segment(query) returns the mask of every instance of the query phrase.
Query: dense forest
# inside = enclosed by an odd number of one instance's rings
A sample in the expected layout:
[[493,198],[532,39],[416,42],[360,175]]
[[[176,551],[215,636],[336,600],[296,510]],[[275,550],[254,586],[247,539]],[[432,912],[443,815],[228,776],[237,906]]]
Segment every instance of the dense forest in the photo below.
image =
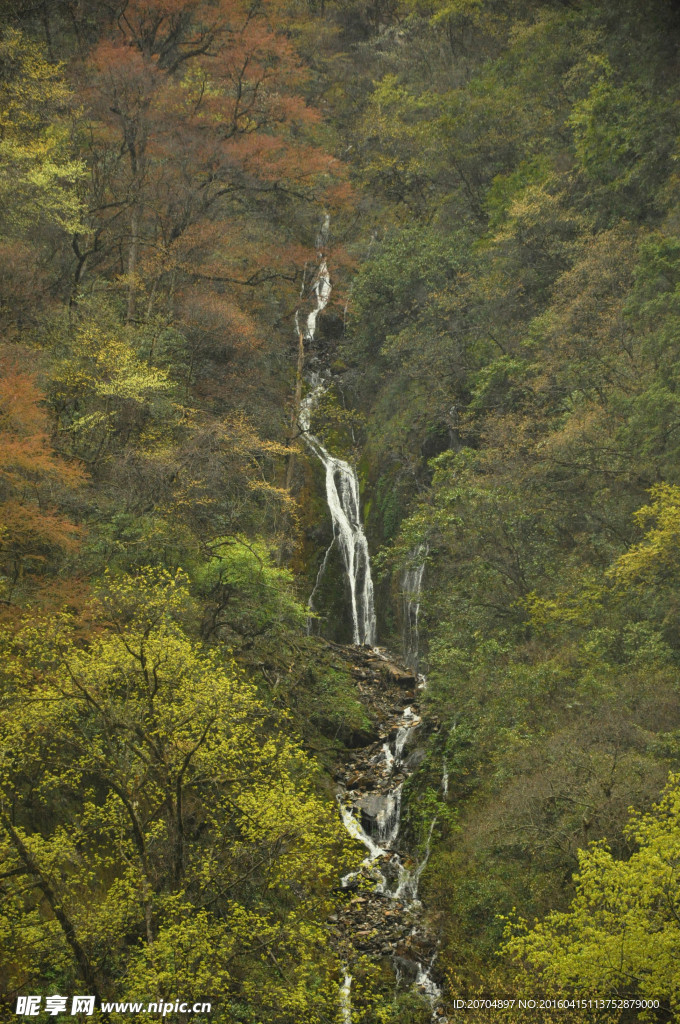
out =
[[[68,1018],[118,1023],[138,1016],[102,1006],[108,1001],[206,1001],[211,1012],[166,1010],[163,1019],[231,1024],[425,1024],[429,1021],[680,1021],[680,5],[671,0],[0,0],[0,1021],[59,997]],[[370,881],[358,868],[366,852],[337,811],[337,768],[383,734],[366,689],[380,672],[368,658],[373,642],[418,680],[419,747],[400,786],[400,848],[420,884],[417,914],[436,943],[436,988],[405,982],[393,958],[365,943],[352,951],[336,926],[350,898],[361,911]],[[352,563],[328,493],[334,476],[359,501],[375,586],[375,630],[370,568]],[[68,1013],[78,994],[95,996],[94,1010]],[[563,1001],[558,1009],[519,1006],[540,998]]]

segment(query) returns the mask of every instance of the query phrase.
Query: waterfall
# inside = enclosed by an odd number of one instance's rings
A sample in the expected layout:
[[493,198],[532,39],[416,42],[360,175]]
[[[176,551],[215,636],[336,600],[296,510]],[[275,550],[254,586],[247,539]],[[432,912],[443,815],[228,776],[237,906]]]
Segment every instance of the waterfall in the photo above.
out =
[[329,559],[334,547],[336,538],[334,537],[326,551],[320,567],[318,571],[314,586],[307,603],[309,614],[307,621],[307,634],[311,636],[313,629],[313,614],[315,610],[314,603],[314,598],[322,580],[325,574]]
[[[326,473],[326,498],[333,525],[333,544],[338,543],[350,590],[353,636],[353,643],[371,645],[375,643],[376,627],[373,586],[367,540],[361,523],[359,485],[356,470],[345,461],[330,454],[317,437],[311,433],[311,419],[319,401],[330,385],[330,377],[325,378],[315,372],[309,375],[309,392],[299,406],[298,423],[307,445],[324,466]],[[311,288],[315,304],[306,319],[303,333],[305,341],[312,342],[315,336],[318,316],[328,304],[332,288],[327,261],[320,251],[320,261]],[[312,600],[325,570],[330,552],[329,547],[321,567],[309,603],[310,610],[313,610]],[[329,221],[326,217],[317,241],[322,249],[328,240]],[[296,328],[301,331],[298,314],[296,312]]]
[[395,740],[394,759],[397,763],[402,762],[404,749],[411,736],[411,730],[420,724],[421,720],[413,711],[410,706],[404,709],[402,723],[398,729]]
[[352,976],[345,968],[343,983],[340,989],[339,997],[340,1005],[340,1015],[342,1024],[352,1024],[352,1015],[351,992]]
[[415,869],[411,870],[404,868],[400,871],[400,876],[398,886],[395,894],[395,898],[400,899],[404,899],[412,903],[416,901],[418,897],[418,890],[420,878],[428,862],[430,854],[432,836],[437,819],[433,818],[430,827],[424,856]]
[[[343,823],[349,834],[363,844],[367,849],[369,853],[368,864],[384,855],[384,849],[367,834],[353,814],[351,808],[340,801],[340,812]],[[350,876],[346,876],[346,878],[354,877],[354,873]],[[346,885],[345,880],[343,877],[343,885]]]
[[450,742],[457,728],[457,722],[454,723],[449,731],[444,748],[442,759],[442,774],[441,787],[444,798],[448,798],[449,783],[448,753]]
[[426,558],[429,550],[428,546],[425,542],[418,545],[409,558],[409,564],[403,573],[402,582],[403,608],[403,649],[405,662],[417,672],[419,665],[419,637],[418,624],[423,576],[425,569]]
[[400,784],[386,796],[386,806],[379,813],[376,820],[379,842],[383,848],[388,848],[397,838],[400,826],[402,787]]
[[431,976],[431,971],[434,964],[434,957],[426,969],[422,964],[418,964],[418,973],[416,979],[416,985],[423,993],[427,998],[433,1011],[433,1015],[441,1024],[445,1024],[445,1018],[437,1014],[437,1008],[441,998],[441,990]]
[[[363,844],[368,853],[361,867],[342,878],[343,889],[356,884],[357,880],[372,883],[374,892],[383,900],[391,901],[393,906],[402,908],[411,920],[417,920],[420,908],[418,893],[420,879],[429,859],[436,818],[431,822],[423,856],[416,864],[407,857],[405,864],[395,848],[400,832],[403,782],[409,771],[403,758],[406,746],[421,725],[421,719],[410,706],[394,716],[390,741],[375,745],[375,753],[370,760],[377,788],[348,792],[342,788],[337,797],[342,821],[351,837]],[[430,1003],[433,1023],[446,1024],[446,1018],[440,1013],[441,991],[431,975],[436,955],[426,965],[417,959],[412,960],[414,984]],[[340,991],[342,1023],[350,1021],[351,1008],[349,1000],[349,973],[345,967],[345,984]],[[376,650],[372,655],[377,658],[380,652]],[[399,963],[394,967],[399,973]]]
[[[308,603],[310,614],[307,631],[311,631],[314,600],[335,545],[339,548],[350,592],[353,644],[374,647],[376,630],[373,586],[367,540],[361,522],[359,484],[356,470],[349,463],[331,454],[311,430],[313,415],[332,382],[331,372],[314,370],[307,375],[308,394],[302,399],[301,387],[304,346],[315,341],[318,318],[329,302],[332,287],[326,254],[331,224],[326,216],[317,239],[318,263],[310,288],[313,306],[302,322],[299,310],[295,316],[299,347],[297,404],[298,426],[308,448],[324,466],[327,503],[333,526],[333,539],[322,560]],[[372,788],[347,792],[343,785],[338,792],[339,812],[347,832],[368,851],[361,867],[342,878],[343,888],[370,882],[374,893],[407,914],[419,906],[417,898],[419,880],[427,862],[435,821],[431,826],[423,859],[417,865],[408,859],[405,865],[395,847],[400,832],[403,782],[410,772],[404,759],[405,747],[422,721],[410,706],[390,715],[394,727],[388,736],[382,735],[370,763],[376,781]],[[405,571],[403,582],[406,663],[418,672],[418,616],[427,545],[422,543],[413,554],[413,566]],[[430,974],[432,965],[411,960],[416,985],[431,1003],[433,1019],[446,1023],[439,1013],[439,989]],[[352,1024],[351,972],[345,964],[339,994],[339,1014],[342,1024]],[[364,656],[387,661],[383,654],[376,649]]]

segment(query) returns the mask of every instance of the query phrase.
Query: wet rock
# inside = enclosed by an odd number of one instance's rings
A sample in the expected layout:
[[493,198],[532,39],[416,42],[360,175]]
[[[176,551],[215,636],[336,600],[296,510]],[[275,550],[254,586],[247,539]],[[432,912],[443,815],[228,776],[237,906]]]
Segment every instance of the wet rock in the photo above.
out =
[[416,747],[409,755],[405,762],[405,767],[409,769],[414,769],[422,763],[426,756],[426,752],[424,748],[420,747]]
[[371,819],[377,819],[380,814],[385,814],[389,809],[390,799],[386,794],[371,792],[364,795],[356,801],[356,806],[360,808],[364,817]]
[[410,936],[411,941],[409,944],[411,951],[411,955],[415,954],[418,959],[427,959],[432,947],[431,940],[427,936],[420,934],[421,935]]
[[383,669],[387,676],[389,681],[400,687],[415,689],[417,682],[417,678],[413,671],[400,667],[393,663],[389,662],[384,662]]
[[349,749],[355,749],[365,747],[375,742],[378,738],[378,733],[376,729],[370,729],[354,727],[343,725],[337,732],[338,737],[345,747]]
[[[419,715],[417,681],[413,672],[389,658],[376,655],[373,650],[352,647],[348,654],[360,699],[372,721],[370,729],[353,729],[341,736],[348,748],[336,776],[345,807],[350,807],[353,819],[383,852],[376,857],[375,845],[371,849],[371,861],[363,865],[342,891],[346,899],[337,915],[332,932],[339,955],[351,963],[355,951],[377,962],[390,959],[400,978],[400,986],[406,988],[416,983],[420,964],[430,963],[436,949],[436,941],[422,925],[421,912],[412,901],[396,900],[394,894],[403,878],[404,866],[413,871],[417,866],[404,850],[398,851],[400,787],[425,756],[423,740],[431,725],[421,722]],[[375,889],[377,882],[384,891]]]
[[395,967],[396,965],[404,976],[408,979],[410,983],[415,983],[418,973],[418,964],[400,953],[398,948],[394,958]]

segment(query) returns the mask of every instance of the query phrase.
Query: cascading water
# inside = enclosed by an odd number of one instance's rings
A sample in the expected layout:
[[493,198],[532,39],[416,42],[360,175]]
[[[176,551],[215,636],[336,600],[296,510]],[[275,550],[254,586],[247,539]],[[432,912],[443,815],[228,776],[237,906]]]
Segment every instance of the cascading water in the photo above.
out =
[[[361,522],[358,478],[355,469],[347,462],[330,454],[320,441],[311,432],[312,415],[330,384],[330,377],[324,378],[318,372],[309,375],[309,391],[300,405],[298,417],[299,427],[308,446],[324,466],[326,473],[326,497],[333,525],[334,536],[331,546],[338,542],[350,590],[353,642],[371,646],[375,643],[376,627],[373,586],[367,540]],[[328,304],[332,288],[327,262],[320,252],[320,262],[313,280],[312,288],[315,304],[305,321],[304,340],[310,343],[314,341],[318,316]],[[321,566],[309,603],[310,611],[313,611],[313,599],[326,567],[330,553],[330,547]],[[318,241],[326,244],[329,226],[327,218]],[[300,333],[299,319],[296,314],[297,329]]]
[[336,538],[334,534],[333,539],[326,551],[323,559],[318,571],[314,586],[308,600],[307,605],[309,613],[307,620],[307,634],[310,636],[313,630],[314,620],[313,616],[315,611],[314,599],[317,591],[325,574],[331,554],[335,544]]
[[[349,793],[343,789],[338,797],[342,820],[349,834],[364,845],[368,854],[359,870],[344,877],[342,883],[344,889],[356,884],[359,877],[372,881],[375,893],[383,900],[388,900],[396,907],[400,907],[406,919],[417,920],[421,914],[418,893],[420,879],[429,858],[431,842],[436,820],[432,820],[423,858],[416,864],[407,859],[405,863],[395,848],[399,837],[403,780],[410,772],[407,750],[422,720],[408,705],[397,718],[391,731],[391,738],[380,746],[369,760],[378,787]],[[440,1012],[441,991],[431,975],[436,953],[426,963],[413,959],[411,977],[416,987],[430,1002],[433,1021],[445,1024],[445,1019]],[[401,968],[409,962],[400,956],[395,962],[395,970],[401,977]],[[415,924],[411,932],[418,931]]]
[[[396,716],[391,738],[381,743],[371,761],[376,780],[381,780],[376,788],[348,794],[343,786],[338,795],[340,815],[349,835],[364,845],[368,854],[359,870],[342,878],[344,889],[358,884],[358,875],[373,883],[373,893],[391,902],[410,921],[418,903],[418,884],[429,855],[434,822],[431,827],[424,858],[419,864],[405,863],[395,848],[400,832],[402,785],[409,772],[405,751],[421,720],[410,705]],[[314,598],[335,545],[339,547],[350,591],[354,645],[374,646],[376,630],[373,586],[367,541],[361,521],[358,477],[352,465],[332,455],[311,431],[312,416],[331,383],[330,373],[311,372],[308,377],[308,393],[303,400],[298,390],[298,424],[306,444],[326,469],[326,498],[333,525],[333,539],[324,557],[308,603],[310,612],[314,612]],[[299,315],[295,314],[299,341],[299,377],[300,382],[305,343],[314,343],[318,318],[329,302],[332,288],[325,252],[328,243],[329,221],[326,216],[317,240],[319,262],[310,287],[314,305],[301,326]],[[414,554],[413,565],[404,576],[405,623],[408,629],[407,661],[416,674],[418,665],[418,617],[427,546],[422,544]],[[426,966],[417,958],[410,959],[394,955],[395,972],[398,980],[409,963],[413,982],[431,1003],[433,1020],[447,1024],[439,1012],[440,991],[431,975],[434,955]],[[342,1024],[352,1024],[351,973],[347,965],[339,992],[339,1008]],[[370,657],[387,660],[381,652],[374,648]],[[419,932],[414,924],[410,935]]]
[[[431,826],[424,860],[414,869],[405,866],[393,848],[399,836],[401,812],[401,801],[403,781],[391,786],[388,781],[388,788],[386,792],[369,791],[361,796],[351,796],[349,804],[340,800],[341,817],[349,833],[366,847],[369,853],[364,865],[370,864],[388,854],[392,863],[397,869],[397,884],[392,892],[383,877],[384,886],[380,890],[387,895],[411,903],[417,899],[417,882],[429,856],[430,841],[435,822]],[[422,721],[408,706],[403,713],[393,741],[383,746],[376,762],[378,772],[386,770],[387,779],[398,770],[404,775],[405,763],[404,753],[406,745]],[[371,823],[367,830],[361,822],[368,809],[374,812],[368,816]]]
[[417,898],[420,878],[429,860],[432,836],[437,819],[435,817],[432,821],[429,832],[424,856],[417,866],[412,870],[405,869],[401,872],[398,885],[395,894],[396,899],[402,898],[413,903]]
[[343,984],[340,989],[339,997],[340,1007],[340,1013],[342,1024],[352,1024],[352,1014],[351,993],[352,975],[345,969]]
[[419,667],[419,617],[423,576],[429,547],[426,542],[420,544],[411,554],[408,567],[404,571],[402,579],[403,611],[403,651],[406,664],[417,672]]
[[403,723],[399,728],[396,736],[395,743],[394,759],[398,762],[402,760],[405,745],[410,736],[410,730],[415,726],[420,724],[420,719],[415,714],[410,706],[405,709],[403,716]]

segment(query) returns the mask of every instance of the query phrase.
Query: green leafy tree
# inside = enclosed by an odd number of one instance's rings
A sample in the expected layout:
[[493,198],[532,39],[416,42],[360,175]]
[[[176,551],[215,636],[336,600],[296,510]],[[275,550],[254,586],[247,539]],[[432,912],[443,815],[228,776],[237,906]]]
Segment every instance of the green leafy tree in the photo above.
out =
[[[680,859],[679,831],[680,813],[680,779],[672,775],[660,801],[648,814],[633,814],[625,831],[635,850],[627,860],[615,858],[603,842],[580,853],[575,898],[565,913],[553,913],[532,929],[521,928],[507,938],[503,952],[520,963],[527,973],[535,972],[547,983],[569,994],[586,991],[596,997],[633,995],[642,999],[660,1000],[664,1009],[670,1011],[671,1019],[677,1020],[680,1014],[680,977],[677,964],[680,951],[680,928],[678,912],[677,870]],[[658,1015],[653,1010],[640,1012],[641,1019],[655,1019]]]
[[330,891],[339,876],[342,830],[334,810],[314,793],[312,764],[281,730],[237,669],[190,639],[186,632],[197,614],[182,575],[147,569],[136,577],[106,579],[100,589],[95,632],[85,645],[77,639],[66,616],[3,633],[2,841],[6,863],[2,939],[11,969],[4,979],[5,996],[55,985],[71,992],[78,983],[105,997],[151,1000],[199,990],[213,1004],[218,1020],[233,1021],[238,1006],[248,1007],[244,1020],[315,1021],[334,1012],[338,967],[321,923],[332,904]]
[[16,29],[6,28],[0,39],[0,205],[4,231],[15,232],[36,222],[59,227],[70,232],[79,230],[84,206],[77,190],[86,173],[84,162],[74,154],[68,117],[64,117],[74,99],[64,79],[63,68],[48,61],[44,49]]

